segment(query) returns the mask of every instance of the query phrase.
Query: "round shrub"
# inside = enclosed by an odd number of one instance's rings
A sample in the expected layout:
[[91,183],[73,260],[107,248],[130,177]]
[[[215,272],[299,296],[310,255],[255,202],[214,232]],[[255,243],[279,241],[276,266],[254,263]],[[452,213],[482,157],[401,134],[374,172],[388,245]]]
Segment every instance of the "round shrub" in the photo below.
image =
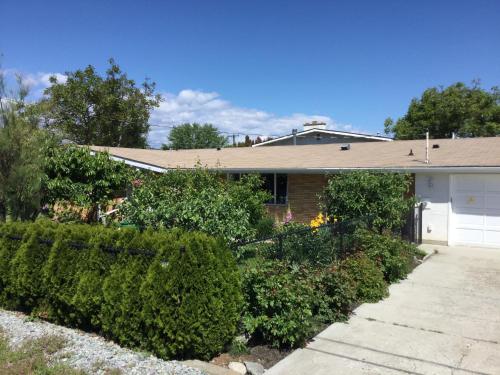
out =
[[240,317],[242,302],[239,274],[230,251],[223,241],[212,238],[202,233],[191,232],[183,234],[178,238],[165,239],[161,248],[148,270],[146,277],[141,287],[141,294],[143,301],[143,318],[148,334],[148,349],[165,358],[198,358],[209,359],[223,349],[224,345],[231,341],[235,334]]
[[243,322],[246,333],[252,336],[255,341],[269,344],[275,347],[296,347],[304,343],[311,333],[313,306],[316,295],[314,287],[303,277],[304,273],[300,267],[295,267],[284,261],[272,261],[268,260],[255,263],[242,272],[243,276],[243,290],[245,298],[245,310],[243,318]]
[[364,254],[358,253],[344,260],[339,266],[353,279],[356,284],[356,300],[360,302],[376,302],[385,297],[388,296],[388,286],[384,279],[384,275],[378,266]]

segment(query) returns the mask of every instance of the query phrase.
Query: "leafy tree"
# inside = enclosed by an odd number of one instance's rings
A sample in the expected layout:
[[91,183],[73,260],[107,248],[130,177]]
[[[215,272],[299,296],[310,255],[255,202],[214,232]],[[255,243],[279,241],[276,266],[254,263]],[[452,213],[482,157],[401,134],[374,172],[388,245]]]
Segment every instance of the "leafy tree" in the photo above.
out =
[[169,143],[161,147],[164,149],[191,149],[214,148],[223,147],[227,145],[227,138],[219,133],[219,131],[211,124],[206,124],[202,125],[197,123],[185,123],[172,129],[168,138]]
[[71,145],[59,147],[54,147],[49,150],[47,157],[46,172],[47,176],[44,184],[45,196],[45,202],[49,204],[68,203],[72,206],[87,209],[87,221],[95,221],[97,218],[98,206],[107,204],[119,192],[124,190],[130,178],[131,170],[123,163],[112,160],[106,152],[96,152],[93,156],[88,148]]
[[7,89],[5,84],[4,77],[0,69],[0,222],[7,218],[28,220],[35,218],[39,212],[41,196],[41,185],[43,177],[43,171],[44,153],[47,147],[53,142],[53,138],[45,131],[38,128],[37,119],[32,105],[25,103],[25,99],[28,94],[28,88],[23,82],[21,77],[17,77],[18,83],[18,89],[14,92]]
[[453,132],[462,137],[496,136],[500,134],[500,91],[497,86],[488,91],[484,90],[480,87],[478,82],[473,82],[471,87],[459,82],[445,88],[430,88],[424,91],[420,99],[415,98],[411,101],[407,113],[395,122],[389,117],[385,122],[385,132],[394,134],[396,139],[416,139],[425,138],[425,132],[429,131],[431,138],[450,138]]
[[268,194],[260,189],[261,181],[257,176],[245,176],[239,181],[225,181],[222,175],[199,168],[193,171],[176,170],[161,174],[146,175],[144,179],[138,183],[122,207],[122,211],[125,221],[142,227],[165,228],[179,227],[188,230],[197,230],[229,240],[247,238],[255,236],[257,223],[265,214],[264,202],[269,198]]
[[394,231],[400,229],[404,222],[409,211],[414,204],[414,198],[409,197],[411,181],[408,175],[395,173],[383,172],[353,171],[330,176],[323,194],[322,204],[329,217],[335,218],[341,222],[355,222],[359,221],[380,232],[387,231]]
[[146,138],[149,128],[150,111],[159,105],[160,96],[154,94],[155,84],[146,79],[141,88],[136,87],[135,81],[129,79],[113,59],[109,59],[110,66],[103,77],[98,75],[94,67],[90,65],[84,69],[66,73],[67,78],[66,82],[58,82],[56,77],[50,77],[51,86],[45,90],[46,99],[40,105],[44,107],[47,125],[61,131],[64,136],[79,144],[88,145],[97,145],[144,148],[147,144]]

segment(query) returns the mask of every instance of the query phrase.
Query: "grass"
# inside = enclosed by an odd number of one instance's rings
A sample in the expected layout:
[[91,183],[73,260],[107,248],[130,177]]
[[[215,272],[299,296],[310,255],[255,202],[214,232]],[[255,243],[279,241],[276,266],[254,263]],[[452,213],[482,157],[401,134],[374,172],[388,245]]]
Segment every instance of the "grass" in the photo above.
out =
[[63,349],[66,343],[65,339],[59,336],[45,336],[37,339],[27,340],[19,347],[14,349],[9,347],[7,339],[0,328],[0,374],[5,375],[81,375],[85,374],[83,371],[74,369],[68,366],[60,364],[49,364],[50,356]]

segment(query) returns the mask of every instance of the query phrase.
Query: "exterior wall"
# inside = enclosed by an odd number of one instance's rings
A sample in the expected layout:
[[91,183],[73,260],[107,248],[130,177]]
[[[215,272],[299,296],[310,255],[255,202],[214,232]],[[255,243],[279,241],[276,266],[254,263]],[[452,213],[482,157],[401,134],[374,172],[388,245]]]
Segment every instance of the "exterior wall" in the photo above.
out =
[[449,189],[449,174],[439,173],[434,174],[416,174],[415,187],[415,192],[418,200],[425,203],[426,201],[422,216],[422,236],[423,242],[448,243]]
[[[353,137],[337,135],[331,135],[320,133],[321,137],[320,140],[316,139],[316,133],[313,133],[305,135],[297,135],[297,145],[306,145],[325,144],[340,143],[338,144],[346,143],[369,142],[380,142],[380,140],[363,138],[359,137]],[[293,138],[292,137],[264,145],[261,147],[274,146],[293,145]]]
[[288,174],[288,201],[294,220],[306,223],[309,223],[313,218],[317,216],[320,210],[319,205],[319,194],[322,193],[327,181],[327,176],[320,174]]

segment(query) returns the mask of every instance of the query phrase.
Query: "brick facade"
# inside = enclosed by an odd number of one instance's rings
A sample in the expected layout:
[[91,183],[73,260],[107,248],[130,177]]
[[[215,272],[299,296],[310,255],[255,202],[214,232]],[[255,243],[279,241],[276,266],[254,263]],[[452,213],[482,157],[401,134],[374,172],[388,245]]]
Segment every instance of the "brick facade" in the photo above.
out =
[[[309,223],[320,212],[318,195],[322,193],[327,181],[327,177],[322,174],[288,174],[288,203],[292,213],[294,221]],[[285,217],[288,206],[284,205],[268,205],[267,209],[270,215],[278,221],[283,221]]]

